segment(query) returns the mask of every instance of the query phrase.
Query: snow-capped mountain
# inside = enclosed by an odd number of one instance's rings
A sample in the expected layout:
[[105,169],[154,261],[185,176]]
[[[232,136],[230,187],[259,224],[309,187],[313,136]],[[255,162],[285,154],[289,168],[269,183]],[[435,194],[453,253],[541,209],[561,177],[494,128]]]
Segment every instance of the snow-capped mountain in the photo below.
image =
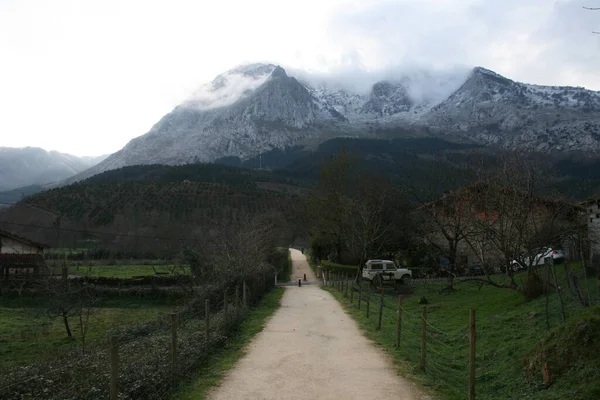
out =
[[538,86],[515,82],[483,68],[475,68],[465,83],[446,100],[439,104],[423,117],[429,127],[452,136],[459,136],[485,144],[496,144],[509,148],[523,148],[546,151],[563,151],[567,150],[596,151],[600,150],[600,93],[577,87]]
[[103,160],[107,156],[93,157],[80,157],[55,151],[47,151],[43,149],[34,147],[16,148],[0,147],[0,190],[9,190],[15,188],[31,185],[51,183],[70,177],[91,167]]
[[147,134],[132,140],[123,149],[74,179],[82,179],[103,171],[128,165],[158,163],[175,164],[213,161],[223,157],[249,158],[273,149],[299,145],[311,146],[335,136],[386,137],[394,128],[471,141],[478,143],[551,151],[558,150],[600,151],[600,93],[581,88],[538,86],[515,82],[488,70],[478,67],[464,73],[432,75],[425,72],[385,78],[373,83],[368,91],[350,90],[342,85],[289,76],[283,68],[270,64],[251,64],[235,68],[220,75],[194,92],[192,96],[156,123]]

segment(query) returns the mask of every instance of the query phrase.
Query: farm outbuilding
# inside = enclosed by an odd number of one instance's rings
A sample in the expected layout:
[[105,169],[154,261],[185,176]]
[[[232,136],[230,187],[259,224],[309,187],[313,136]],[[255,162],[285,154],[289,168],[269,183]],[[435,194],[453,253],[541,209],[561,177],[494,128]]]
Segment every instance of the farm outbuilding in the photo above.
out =
[[46,274],[48,270],[45,264],[44,257],[44,250],[47,246],[0,229],[0,280],[32,278],[38,277]]

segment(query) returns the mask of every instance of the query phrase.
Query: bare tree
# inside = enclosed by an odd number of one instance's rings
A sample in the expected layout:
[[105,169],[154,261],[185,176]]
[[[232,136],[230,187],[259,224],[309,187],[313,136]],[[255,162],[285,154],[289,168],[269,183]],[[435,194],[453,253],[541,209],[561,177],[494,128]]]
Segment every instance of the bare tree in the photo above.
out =
[[355,173],[356,162],[342,149],[337,157],[332,158],[323,164],[319,181],[315,190],[311,193],[308,204],[309,217],[313,223],[312,229],[313,243],[317,242],[324,252],[329,254],[320,254],[316,257],[327,255],[332,257],[334,261],[338,261],[342,253],[347,247],[346,239],[350,228],[348,222],[351,211],[350,196],[351,181]]
[[437,250],[439,254],[447,259],[449,264],[446,271],[449,282],[448,290],[452,290],[454,279],[458,274],[460,245],[464,243],[465,238],[472,235],[473,227],[471,223],[472,215],[469,192],[458,189],[462,184],[473,179],[473,172],[469,169],[463,169],[459,175],[456,170],[449,170],[446,163],[435,162],[425,176],[412,178],[420,185],[409,188],[409,193],[418,205],[416,213],[420,220],[418,224],[419,236],[428,244]]
[[452,289],[454,279],[458,273],[458,260],[459,248],[467,239],[476,234],[472,221],[473,215],[468,190],[460,190],[447,194],[440,199],[418,208],[424,219],[422,234],[426,241],[431,245],[438,249],[439,253],[447,258],[449,262],[449,270],[447,271],[449,280],[449,289]]
[[359,263],[358,277],[360,276],[364,264],[368,258],[396,252],[402,241],[402,229],[409,225],[405,222],[409,219],[408,206],[404,194],[387,180],[364,172],[356,177],[354,181],[351,196],[348,200],[349,207],[348,226],[346,233],[346,242],[350,252]]
[[79,332],[81,336],[82,345],[85,352],[85,340],[88,330],[90,317],[93,307],[97,306],[98,299],[93,289],[87,285],[81,285],[70,282],[68,279],[58,278],[55,276],[49,276],[44,279],[37,282],[38,289],[48,301],[46,312],[50,318],[61,318],[68,338],[73,340],[73,332],[71,328],[71,318],[75,317],[79,319]]
[[200,281],[218,282],[224,284],[238,283],[247,276],[264,272],[270,268],[266,261],[276,245],[276,240],[281,230],[281,219],[276,215],[255,215],[241,214],[228,221],[223,221],[212,226],[205,240],[199,247],[187,251],[187,262],[192,270],[192,274]]
[[562,200],[553,188],[553,183],[545,177],[549,175],[545,167],[529,161],[517,152],[506,157],[496,170],[477,185],[472,197],[473,212],[476,217],[472,219],[473,229],[472,234],[465,237],[465,241],[482,264],[490,266],[502,266],[506,273],[504,281],[498,281],[489,276],[492,268],[485,269],[485,278],[475,278],[496,287],[516,289],[522,291],[523,287],[514,280],[515,266],[521,266],[527,269],[531,279],[536,271],[536,261],[543,249],[548,246],[559,247],[566,241],[571,239],[581,228],[579,218],[580,208]]

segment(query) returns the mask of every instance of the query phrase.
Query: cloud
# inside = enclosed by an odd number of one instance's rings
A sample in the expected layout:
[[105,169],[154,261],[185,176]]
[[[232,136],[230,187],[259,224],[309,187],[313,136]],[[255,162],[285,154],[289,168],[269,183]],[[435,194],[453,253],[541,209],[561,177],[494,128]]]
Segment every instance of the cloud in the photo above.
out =
[[286,68],[289,74],[314,87],[326,87],[336,89],[345,89],[361,95],[368,95],[376,82],[383,81],[402,83],[408,90],[408,94],[416,103],[437,103],[444,100],[464,83],[472,69],[465,66],[454,66],[437,69],[424,65],[405,65],[369,70],[361,67],[343,68],[326,73],[309,72],[291,67]]
[[226,72],[220,75],[212,81],[203,85],[195,91],[189,99],[185,103],[187,106],[201,110],[205,110],[224,107],[232,104],[242,98],[248,93],[261,86],[269,77],[275,68],[270,65],[264,65],[259,68],[257,63],[256,68],[259,70],[254,73],[248,74],[238,68]]
[[484,66],[514,79],[541,84],[580,85],[600,89],[600,78],[596,73],[596,66],[600,64],[600,35],[592,35],[591,30],[600,29],[600,12],[595,13],[582,9],[583,4],[589,5],[591,1],[573,0],[554,1],[546,0],[505,0],[501,1],[467,0],[413,1],[378,1],[352,7],[341,8],[334,16],[328,32],[332,40],[341,52],[353,52],[362,56],[353,63],[371,68],[382,68],[386,66],[414,64],[440,68],[457,65]]
[[306,70],[312,75],[335,75],[339,83],[365,92],[378,77],[412,75],[420,82],[412,94],[416,97],[447,90],[436,84],[426,87],[428,78],[435,82],[439,72],[481,65],[513,79],[531,83],[583,86],[600,90],[600,36],[590,32],[600,29],[600,12],[585,11],[581,6],[600,6],[600,0],[288,0],[227,0],[213,1],[173,0],[105,0],[101,2],[62,0],[0,0],[0,95],[0,146],[38,146],[81,155],[116,151],[131,139],[144,133],[163,115],[188,97],[193,90],[235,65],[264,60]]

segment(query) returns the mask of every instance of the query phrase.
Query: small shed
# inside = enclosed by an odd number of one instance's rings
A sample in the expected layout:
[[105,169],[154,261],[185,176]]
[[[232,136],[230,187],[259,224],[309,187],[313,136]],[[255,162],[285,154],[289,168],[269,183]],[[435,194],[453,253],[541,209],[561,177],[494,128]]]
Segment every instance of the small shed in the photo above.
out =
[[0,229],[0,280],[19,279],[37,277],[44,275],[48,272],[44,259],[44,249],[48,246]]

